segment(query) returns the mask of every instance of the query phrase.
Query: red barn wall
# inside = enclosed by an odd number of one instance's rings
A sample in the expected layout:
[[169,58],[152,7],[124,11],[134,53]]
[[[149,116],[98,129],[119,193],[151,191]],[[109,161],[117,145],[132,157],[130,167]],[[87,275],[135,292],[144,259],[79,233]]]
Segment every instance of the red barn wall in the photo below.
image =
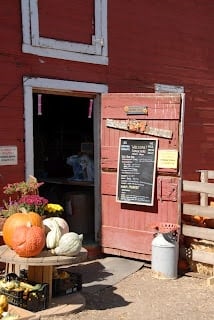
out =
[[196,169],[211,169],[213,165],[213,129],[214,111],[213,107],[214,97],[214,81],[213,71],[214,65],[212,57],[213,47],[213,31],[214,24],[212,15],[214,4],[209,1],[132,1],[123,3],[123,9],[118,18],[118,12],[120,12],[120,1],[111,2],[111,8],[109,18],[112,32],[109,44],[111,53],[110,62],[110,75],[113,76],[110,85],[110,91],[137,91],[144,92],[153,91],[153,83],[175,84],[184,86],[186,94],[185,123],[183,166],[183,174],[186,179],[193,178]]
[[[183,178],[188,179],[198,178],[197,169],[212,169],[214,154],[213,142],[214,138],[214,110],[213,106],[214,98],[214,62],[212,54],[214,50],[213,32],[214,22],[213,17],[214,3],[209,0],[200,0],[178,1],[172,0],[158,1],[154,0],[108,1],[108,47],[109,65],[106,66],[68,61],[31,55],[22,52],[22,38],[21,5],[19,0],[7,0],[2,4],[0,12],[1,29],[0,34],[0,61],[1,75],[0,98],[0,145],[17,145],[19,152],[18,166],[0,166],[0,187],[6,183],[23,180],[25,167],[24,158],[23,87],[22,82],[23,75],[28,76],[101,83],[108,84],[110,92],[154,92],[154,83],[160,83],[184,86],[186,96],[183,165]],[[67,13],[70,0],[51,0],[51,6],[54,15],[54,1],[57,5],[66,6],[65,15],[61,22],[62,30],[66,28],[68,22]],[[48,15],[41,20],[41,26],[49,35],[53,30],[53,26],[48,26]],[[79,32],[80,25],[77,19],[73,19],[73,29]],[[92,1],[88,1],[85,10],[90,10]],[[82,19],[82,26],[88,25],[88,21]],[[39,3],[45,8],[45,3]]]

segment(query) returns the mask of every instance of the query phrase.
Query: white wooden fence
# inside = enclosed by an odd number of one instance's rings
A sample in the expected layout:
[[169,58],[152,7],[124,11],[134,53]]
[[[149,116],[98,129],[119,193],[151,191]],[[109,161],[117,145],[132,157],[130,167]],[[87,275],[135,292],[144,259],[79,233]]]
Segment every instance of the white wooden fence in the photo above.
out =
[[[183,203],[182,209],[182,213],[185,214],[195,216],[195,215],[203,217],[214,218],[214,207],[209,206],[209,198],[214,198],[214,183],[209,181],[214,178],[214,171],[204,170],[200,170],[200,180],[199,182],[183,180],[183,185],[182,187],[183,191],[198,193],[200,195],[200,199],[199,204],[189,204]],[[182,228],[182,235],[190,237],[205,240],[213,241],[213,247],[214,245],[214,229],[200,227],[187,224],[183,223]],[[192,260],[203,263],[214,265],[214,252],[209,252],[198,250],[192,249]]]

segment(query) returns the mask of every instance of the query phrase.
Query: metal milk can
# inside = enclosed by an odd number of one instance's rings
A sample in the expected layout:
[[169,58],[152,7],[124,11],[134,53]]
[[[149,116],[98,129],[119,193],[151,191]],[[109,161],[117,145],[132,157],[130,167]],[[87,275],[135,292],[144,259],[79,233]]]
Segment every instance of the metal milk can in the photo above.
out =
[[157,233],[157,234],[152,241],[152,273],[153,277],[161,279],[173,279],[177,278],[178,253],[178,246],[177,235],[171,232],[167,232],[169,233]]

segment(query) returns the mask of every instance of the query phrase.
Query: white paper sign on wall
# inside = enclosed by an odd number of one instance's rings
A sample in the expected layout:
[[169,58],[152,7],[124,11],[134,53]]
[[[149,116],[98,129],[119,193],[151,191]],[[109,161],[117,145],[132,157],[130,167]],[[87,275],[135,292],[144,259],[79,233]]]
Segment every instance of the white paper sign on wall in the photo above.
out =
[[17,153],[17,146],[0,146],[0,165],[16,165],[18,164]]

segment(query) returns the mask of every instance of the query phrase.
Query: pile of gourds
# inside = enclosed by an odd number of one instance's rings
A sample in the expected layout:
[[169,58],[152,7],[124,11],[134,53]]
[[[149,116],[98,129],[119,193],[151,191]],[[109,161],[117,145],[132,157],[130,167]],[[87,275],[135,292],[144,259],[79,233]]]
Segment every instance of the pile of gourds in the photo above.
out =
[[69,227],[66,221],[62,218],[58,217],[54,217],[43,219],[38,213],[32,212],[25,213],[15,213],[8,217],[3,226],[3,231],[2,229],[4,243],[17,253],[21,257],[34,257],[40,254],[43,249],[47,248],[53,255],[74,256],[80,252],[82,245],[83,235],[73,232],[69,232]]

